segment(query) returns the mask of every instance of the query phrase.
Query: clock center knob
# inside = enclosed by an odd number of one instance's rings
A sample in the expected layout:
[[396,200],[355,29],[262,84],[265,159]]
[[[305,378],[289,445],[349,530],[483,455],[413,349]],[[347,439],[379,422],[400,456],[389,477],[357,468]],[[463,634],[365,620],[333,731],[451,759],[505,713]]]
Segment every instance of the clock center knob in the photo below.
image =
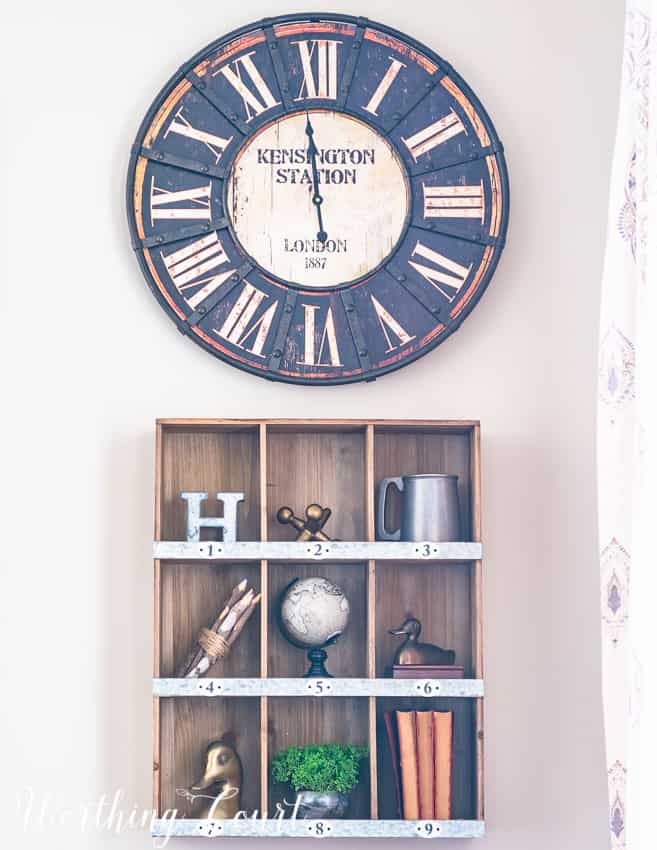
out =
[[[326,110],[310,110],[283,117],[265,126],[246,142],[234,161],[227,182],[227,212],[237,238],[245,252],[266,272],[285,282],[306,288],[328,289],[349,283],[373,272],[393,253],[403,233],[409,210],[409,189],[403,165],[388,141],[369,125],[349,115]],[[318,225],[317,197],[321,199],[321,229]],[[309,120],[312,124],[312,150],[307,129]]]

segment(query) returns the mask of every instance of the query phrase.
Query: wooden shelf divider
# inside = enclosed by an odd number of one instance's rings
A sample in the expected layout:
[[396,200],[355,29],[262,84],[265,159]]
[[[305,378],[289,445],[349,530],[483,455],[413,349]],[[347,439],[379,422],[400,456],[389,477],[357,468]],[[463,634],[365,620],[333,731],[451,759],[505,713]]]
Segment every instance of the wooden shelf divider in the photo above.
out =
[[[268,781],[269,771],[268,722],[268,697],[264,694],[260,699],[260,816],[263,818],[268,806],[269,785]],[[260,628],[260,676],[265,680],[268,676],[268,622],[269,600],[268,561],[263,558],[260,562],[261,577]],[[260,505],[260,541],[267,541],[268,502],[267,497],[267,427],[266,423],[259,423],[258,434]]]

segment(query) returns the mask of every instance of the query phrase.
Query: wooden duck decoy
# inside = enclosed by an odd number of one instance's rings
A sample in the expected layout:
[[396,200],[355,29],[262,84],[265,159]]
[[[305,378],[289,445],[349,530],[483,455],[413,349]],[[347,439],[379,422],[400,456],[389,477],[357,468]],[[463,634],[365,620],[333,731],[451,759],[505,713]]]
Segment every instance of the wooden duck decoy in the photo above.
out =
[[240,802],[242,778],[242,767],[240,759],[234,747],[225,738],[211,742],[207,748],[204,776],[190,789],[194,796],[199,796],[197,792],[209,792],[203,796],[203,805],[196,817],[203,819],[207,818],[218,819],[234,818],[240,809]]
[[455,660],[455,650],[445,650],[434,644],[420,642],[418,639],[422,628],[420,621],[416,618],[410,617],[405,620],[399,628],[389,630],[389,634],[401,636],[405,634],[406,638],[398,648],[395,654],[393,662],[394,665],[453,665]]

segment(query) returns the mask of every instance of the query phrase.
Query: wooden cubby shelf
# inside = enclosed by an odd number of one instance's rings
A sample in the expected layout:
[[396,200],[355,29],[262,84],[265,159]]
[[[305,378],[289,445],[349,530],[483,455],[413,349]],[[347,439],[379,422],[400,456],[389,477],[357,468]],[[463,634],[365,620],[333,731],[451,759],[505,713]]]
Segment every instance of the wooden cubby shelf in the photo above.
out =
[[[154,566],[155,589],[154,714],[154,836],[216,837],[396,837],[475,838],[484,835],[483,774],[483,713],[482,568],[479,423],[472,421],[166,419],[157,422]],[[452,820],[432,821],[399,820],[383,714],[396,709],[453,711],[454,719]],[[290,796],[290,788],[276,786],[270,775],[271,757],[282,748],[311,743],[348,743],[368,746],[370,752],[345,820],[313,821],[276,817],[277,805]],[[429,472],[457,474],[463,536],[460,543],[375,541],[375,486],[385,477]],[[286,642],[277,625],[278,595],[296,577],[323,575],[343,588],[351,607],[350,623],[338,642],[327,650],[330,679],[302,679],[308,664],[305,652]],[[199,820],[197,810],[180,794],[201,776],[207,743],[231,732],[243,766],[242,808],[248,816],[237,820]],[[200,629],[213,621],[222,601],[243,577],[262,595],[260,605],[230,652],[199,679],[175,678]],[[400,640],[387,633],[411,613],[423,622],[422,638],[454,650],[465,679],[391,679],[387,670]],[[213,517],[223,512],[215,497],[218,492],[244,491],[245,501],[239,505],[237,543],[223,543],[211,529],[202,529],[200,543],[185,542],[186,503],[179,497],[182,491],[207,491],[203,513]],[[325,529],[334,540],[320,543],[297,543],[275,517],[279,506],[287,504],[300,513],[311,501],[330,507],[333,513]],[[389,525],[396,528],[400,503],[391,493]]]

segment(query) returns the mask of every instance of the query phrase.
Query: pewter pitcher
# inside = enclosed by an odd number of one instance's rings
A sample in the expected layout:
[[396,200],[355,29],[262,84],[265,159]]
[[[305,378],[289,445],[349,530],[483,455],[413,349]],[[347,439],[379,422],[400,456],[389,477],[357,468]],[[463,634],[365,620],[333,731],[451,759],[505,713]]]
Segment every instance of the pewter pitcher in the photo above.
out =
[[[458,497],[458,476],[445,474],[419,474],[386,478],[381,481],[379,487],[377,509],[377,539],[387,541],[416,541],[453,542],[461,540],[461,528]],[[386,498],[390,485],[395,485],[401,494],[401,517],[400,528],[392,532],[387,531],[385,525]]]

